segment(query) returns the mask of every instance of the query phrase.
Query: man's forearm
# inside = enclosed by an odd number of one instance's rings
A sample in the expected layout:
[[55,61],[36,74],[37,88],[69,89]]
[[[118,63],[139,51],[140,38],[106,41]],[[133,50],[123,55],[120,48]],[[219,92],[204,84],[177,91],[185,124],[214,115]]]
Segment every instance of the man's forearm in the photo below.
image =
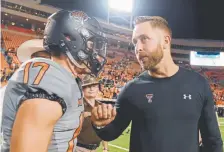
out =
[[111,124],[108,125],[102,128],[97,128],[97,127],[93,125],[93,127],[96,133],[102,140],[107,141],[111,141],[115,139],[121,134],[119,129],[118,128],[117,130],[115,125],[111,123]]

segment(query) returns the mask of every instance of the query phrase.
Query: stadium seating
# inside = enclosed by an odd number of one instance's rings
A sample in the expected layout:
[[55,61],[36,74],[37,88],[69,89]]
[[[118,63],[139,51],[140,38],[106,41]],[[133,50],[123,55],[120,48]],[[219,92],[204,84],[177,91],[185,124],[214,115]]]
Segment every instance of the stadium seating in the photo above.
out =
[[35,34],[35,31],[30,30],[32,29],[27,29],[15,26],[12,26],[8,25],[10,26],[6,26],[2,24],[1,23],[1,28],[4,29],[5,28],[12,31],[15,31],[23,33],[31,34]]
[[1,53],[0,52],[1,56],[1,69],[8,68],[9,68],[9,66],[5,59],[4,55]]
[[6,31],[2,31],[2,34],[5,45],[6,48],[4,49],[8,50],[10,48],[18,48],[19,45],[26,41],[30,39],[32,39],[35,37],[33,36],[27,36],[20,34],[19,34],[12,32]]

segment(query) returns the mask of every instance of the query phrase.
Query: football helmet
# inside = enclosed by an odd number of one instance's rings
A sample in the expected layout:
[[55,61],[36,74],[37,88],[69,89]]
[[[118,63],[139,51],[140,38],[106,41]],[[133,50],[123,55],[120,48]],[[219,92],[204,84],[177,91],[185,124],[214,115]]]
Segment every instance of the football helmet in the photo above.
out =
[[81,11],[73,11],[61,10],[51,15],[48,19],[44,32],[44,48],[49,51],[59,51],[67,55],[70,61],[74,64],[79,68],[86,68],[90,69],[92,75],[97,76],[102,69],[106,62],[106,48],[107,40],[104,33],[103,33],[99,23],[95,18],[89,16],[85,13]]

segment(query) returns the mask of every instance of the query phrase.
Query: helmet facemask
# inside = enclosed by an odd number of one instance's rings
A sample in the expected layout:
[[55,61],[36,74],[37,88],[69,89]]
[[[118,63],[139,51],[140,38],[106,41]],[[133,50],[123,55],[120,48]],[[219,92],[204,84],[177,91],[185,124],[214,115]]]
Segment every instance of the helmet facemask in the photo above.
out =
[[93,75],[97,76],[102,69],[103,67],[106,63],[106,51],[107,41],[105,37],[103,36],[95,35],[91,37],[86,39],[85,37],[84,39],[86,43],[86,49],[84,51],[87,55],[88,53],[88,58],[85,60],[80,61],[89,69],[90,69]]
[[[69,50],[65,51],[66,54],[72,62],[74,64],[78,67],[81,68],[88,68],[91,72],[92,75],[97,76],[102,69],[103,67],[106,63],[106,52],[107,40],[104,35],[97,35],[89,31],[88,32],[88,36],[81,33],[80,34],[82,38],[83,42],[83,47],[78,50],[77,49],[77,54],[78,62],[70,52]],[[69,42],[68,37],[67,35],[66,41]],[[85,32],[87,35],[87,32],[85,28]]]

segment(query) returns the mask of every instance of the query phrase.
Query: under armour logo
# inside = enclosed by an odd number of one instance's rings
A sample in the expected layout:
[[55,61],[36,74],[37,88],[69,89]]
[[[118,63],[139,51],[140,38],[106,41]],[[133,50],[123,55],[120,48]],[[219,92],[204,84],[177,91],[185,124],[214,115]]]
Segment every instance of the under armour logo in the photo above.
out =
[[183,99],[187,99],[191,100],[192,98],[191,94],[188,95],[184,94],[183,95]]
[[152,103],[153,94],[146,94],[146,98],[148,99],[148,103]]

